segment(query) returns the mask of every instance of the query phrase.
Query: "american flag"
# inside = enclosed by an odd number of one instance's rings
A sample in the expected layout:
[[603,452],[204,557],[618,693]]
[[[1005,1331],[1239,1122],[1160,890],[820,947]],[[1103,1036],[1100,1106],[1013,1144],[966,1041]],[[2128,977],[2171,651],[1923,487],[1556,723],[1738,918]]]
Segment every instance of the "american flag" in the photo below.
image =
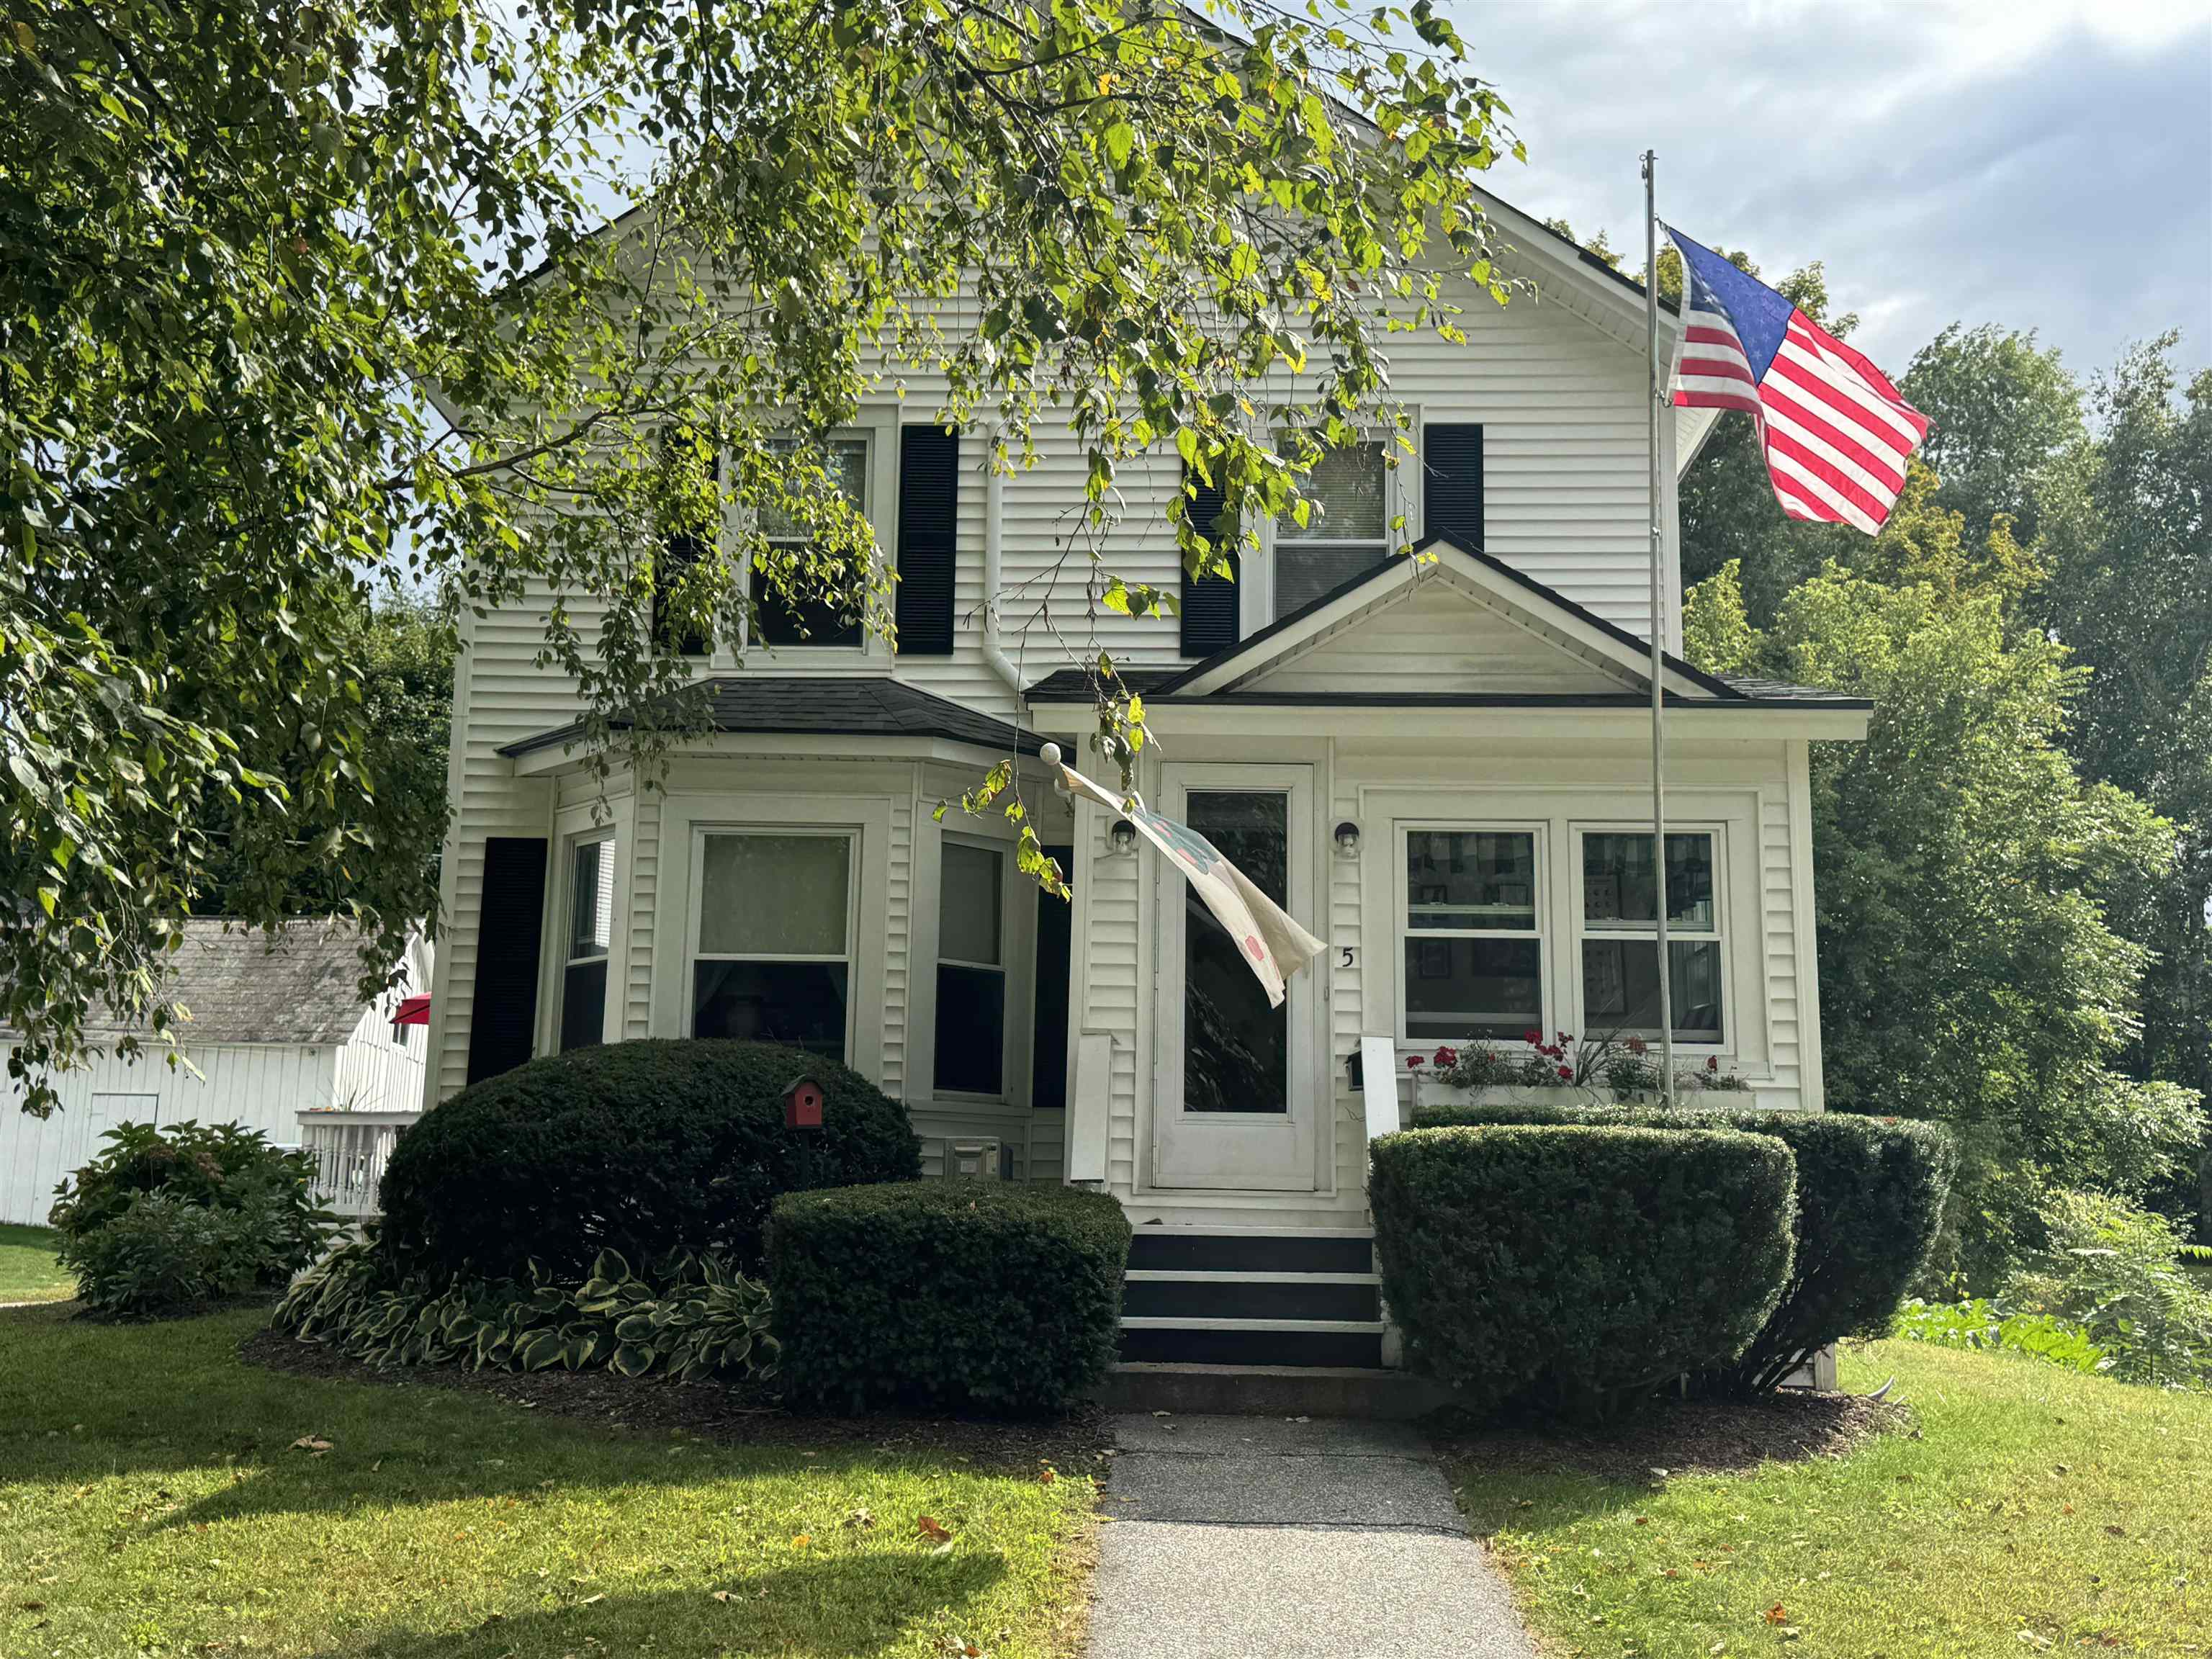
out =
[[1850,524],[1871,536],[1880,531],[1903,487],[1906,460],[1928,434],[1929,419],[1905,402],[1891,382],[1866,356],[1826,332],[1781,295],[1670,227],[1662,227],[1681,253],[1687,281],[1687,303],[1671,378],[1675,406],[1742,410],[1754,418],[1777,498],[1790,517],[1811,522]]

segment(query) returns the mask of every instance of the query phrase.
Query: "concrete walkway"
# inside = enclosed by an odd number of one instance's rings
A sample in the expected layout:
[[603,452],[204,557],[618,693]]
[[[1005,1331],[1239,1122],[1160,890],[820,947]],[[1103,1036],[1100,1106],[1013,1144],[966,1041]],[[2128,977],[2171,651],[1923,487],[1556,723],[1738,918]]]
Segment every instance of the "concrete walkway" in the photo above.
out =
[[1419,1434],[1401,1425],[1343,1419],[1127,1416],[1114,1419],[1119,1449],[1107,1492],[1087,1654],[1096,1659],[1535,1659],[1499,1574],[1467,1532],[1445,1480]]

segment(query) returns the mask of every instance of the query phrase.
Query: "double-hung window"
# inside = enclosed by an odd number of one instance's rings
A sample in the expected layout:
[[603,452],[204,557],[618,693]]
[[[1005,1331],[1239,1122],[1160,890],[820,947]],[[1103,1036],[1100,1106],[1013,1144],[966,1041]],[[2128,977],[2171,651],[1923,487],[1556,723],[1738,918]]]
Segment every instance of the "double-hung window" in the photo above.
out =
[[615,842],[609,836],[571,842],[568,908],[562,975],[558,1048],[561,1053],[604,1042],[608,971],[612,937],[615,876]]
[[1004,1095],[1006,982],[1004,931],[1004,856],[999,851],[947,838],[942,847],[935,1027],[935,1083],[939,1091],[991,1096]]
[[1389,556],[1389,478],[1382,441],[1364,441],[1340,447],[1322,455],[1302,485],[1302,491],[1312,505],[1307,522],[1302,526],[1287,512],[1278,520],[1273,531],[1273,612],[1278,619],[1310,604]]
[[847,830],[702,831],[696,844],[698,898],[692,967],[692,1036],[775,1042],[843,1060],[847,1054],[853,952],[851,927],[855,837]]
[[1542,915],[1539,836],[1534,830],[1416,826],[1403,831],[1401,908],[1405,1035],[1409,1041],[1477,1039],[1509,1040],[1544,1027]]
[[[865,568],[831,571],[827,582],[831,592],[787,598],[770,589],[765,570],[755,569],[751,585],[758,641],[774,647],[823,646],[856,647],[865,643],[861,613],[871,572]],[[823,446],[824,465],[836,488],[863,514],[869,510],[870,440],[865,435],[830,437]],[[807,528],[787,514],[769,508],[763,514],[760,529],[771,548],[780,553],[803,553],[811,543]],[[797,447],[795,439],[770,439],[770,448],[787,453]]]
[[[1580,833],[1580,956],[1583,1024],[1587,1034],[1657,1036],[1659,1022],[1656,927],[1657,885],[1650,833],[1590,830]],[[1666,837],[1670,995],[1675,1042],[1718,1044],[1724,1036],[1723,957],[1718,888],[1719,838],[1714,830],[1668,831]]]

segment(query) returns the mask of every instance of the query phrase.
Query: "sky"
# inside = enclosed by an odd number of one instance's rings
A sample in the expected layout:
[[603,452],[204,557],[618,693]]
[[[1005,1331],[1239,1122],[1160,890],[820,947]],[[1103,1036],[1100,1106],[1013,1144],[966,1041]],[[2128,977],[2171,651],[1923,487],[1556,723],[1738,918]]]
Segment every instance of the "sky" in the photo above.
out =
[[1822,259],[1836,308],[1861,315],[1855,343],[1894,374],[1948,322],[2033,329],[2080,374],[2109,365],[2128,344],[2178,326],[2185,337],[2176,361],[2190,370],[2212,364],[2212,0],[1953,0],[1905,4],[1822,0],[1439,0],[1473,49],[1477,72],[1499,87],[1530,155],[1526,166],[1505,161],[1490,176],[1496,195],[1540,218],[1565,217],[1586,241],[1601,228],[1636,269],[1644,261],[1638,154],[1656,149],[1660,217],[1701,241],[1745,250],[1770,277]]

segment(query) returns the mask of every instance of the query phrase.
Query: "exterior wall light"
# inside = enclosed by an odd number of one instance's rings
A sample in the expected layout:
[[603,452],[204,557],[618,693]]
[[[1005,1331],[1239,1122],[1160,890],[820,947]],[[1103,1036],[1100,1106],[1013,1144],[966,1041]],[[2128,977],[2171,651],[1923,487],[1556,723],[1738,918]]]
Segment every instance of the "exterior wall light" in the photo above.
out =
[[1334,833],[1334,843],[1340,858],[1352,859],[1358,856],[1361,838],[1360,826],[1353,821],[1346,820],[1338,823]]
[[1133,849],[1137,838],[1137,831],[1133,823],[1126,817],[1116,820],[1109,831],[1109,841],[1114,851],[1118,854],[1127,854]]

